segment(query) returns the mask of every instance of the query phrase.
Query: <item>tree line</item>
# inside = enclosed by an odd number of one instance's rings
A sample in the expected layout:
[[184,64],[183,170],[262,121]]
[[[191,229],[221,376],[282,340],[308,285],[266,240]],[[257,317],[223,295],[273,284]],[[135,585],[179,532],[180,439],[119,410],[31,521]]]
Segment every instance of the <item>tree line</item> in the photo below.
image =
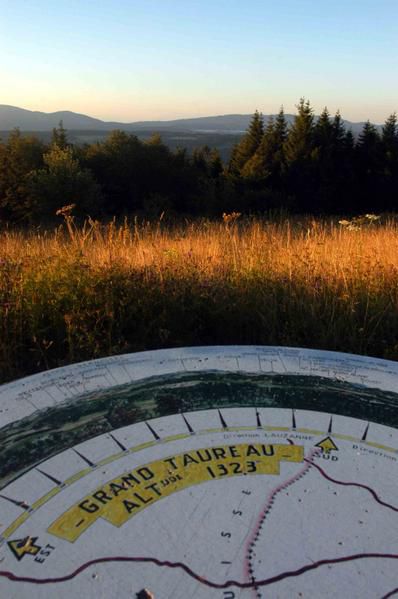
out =
[[393,210],[398,210],[398,121],[395,113],[388,117],[380,134],[376,126],[367,120],[356,141],[350,129],[346,130],[339,111],[332,118],[326,107],[317,120],[309,102],[301,98],[293,124],[288,126],[283,109],[264,126],[261,114],[255,112],[246,134],[233,150],[227,173],[235,180],[235,188],[240,188],[246,204],[255,210],[283,207],[301,213],[330,214]]
[[7,140],[0,143],[0,219],[4,222],[30,223],[51,221],[58,210],[66,205],[75,204],[75,216],[99,218],[141,213],[152,217],[162,212],[199,214],[206,211],[215,189],[215,181],[224,169],[217,151],[206,148],[198,150],[190,157],[184,149],[172,152],[157,134],[144,143],[135,136],[116,129],[104,141],[77,147],[69,143],[66,131],[61,124],[53,131],[51,143],[46,145],[34,135],[24,135],[17,129],[11,132]]
[[96,218],[137,214],[156,216],[163,212],[173,215],[218,215],[225,212],[259,213],[282,209],[297,213],[334,214],[397,210],[398,180],[398,122],[395,113],[388,117],[381,131],[368,121],[357,139],[346,129],[339,113],[331,116],[326,108],[317,119],[309,102],[301,98],[293,124],[288,124],[283,110],[265,123],[261,114],[256,110],[246,132],[232,150],[230,160],[224,165],[217,150],[206,146],[195,150],[190,156],[184,148],[172,152],[157,134],[145,141],[123,131],[114,131],[104,141],[78,146],[71,145],[62,123],[53,131],[51,143],[45,144],[33,135],[24,135],[16,128],[5,141],[0,141],[0,218],[2,222],[30,223],[50,221],[62,206],[74,204],[76,216],[91,216]]

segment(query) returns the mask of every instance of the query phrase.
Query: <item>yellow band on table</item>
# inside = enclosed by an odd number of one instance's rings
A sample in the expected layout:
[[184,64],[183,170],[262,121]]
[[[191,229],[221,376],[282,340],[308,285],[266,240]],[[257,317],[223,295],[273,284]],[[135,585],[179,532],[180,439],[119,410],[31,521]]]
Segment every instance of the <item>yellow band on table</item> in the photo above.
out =
[[304,455],[304,446],[276,444],[261,444],[255,443],[211,447],[193,450],[149,463],[124,473],[103,485],[74,505],[49,526],[48,532],[60,538],[73,542],[92,524],[100,517],[105,519],[116,526],[120,526],[149,505],[182,489],[211,480],[251,474],[278,475],[281,461],[302,462]]

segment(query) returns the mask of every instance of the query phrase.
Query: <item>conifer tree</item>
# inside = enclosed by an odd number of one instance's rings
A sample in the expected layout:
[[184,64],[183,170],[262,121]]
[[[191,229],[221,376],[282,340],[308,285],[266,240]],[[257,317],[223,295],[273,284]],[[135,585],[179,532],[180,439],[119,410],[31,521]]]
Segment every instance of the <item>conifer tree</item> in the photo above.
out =
[[51,144],[61,149],[66,149],[68,146],[67,132],[63,125],[62,119],[59,123],[58,128],[53,128]]
[[286,165],[285,146],[288,136],[288,127],[283,107],[282,105],[275,121],[275,130],[274,134],[275,144],[275,151],[273,163],[273,176],[276,184],[280,186],[286,170]]
[[212,149],[210,153],[209,160],[209,173],[210,177],[216,179],[222,175],[223,171],[223,165],[220,153],[217,149]]
[[355,139],[351,129],[350,129],[345,132],[344,139],[343,138],[344,147],[346,152],[350,152],[354,150],[355,146]]
[[[358,195],[361,199],[361,204],[356,207],[357,212],[373,212],[375,199],[379,197],[382,185],[382,149],[380,136],[375,126],[368,120],[364,125],[355,148],[356,166],[356,174],[358,182]],[[378,199],[378,207],[382,209],[382,204]]]
[[332,163],[331,183],[330,187],[331,191],[329,202],[325,208],[330,212],[344,212],[356,193],[356,189],[354,165],[354,152],[355,140],[351,130],[346,130],[344,122],[338,109],[333,118],[332,123],[331,157]]
[[398,146],[398,121],[396,113],[392,113],[387,119],[382,129],[382,141],[387,151],[397,152]]
[[275,132],[276,138],[279,144],[283,145],[286,141],[288,133],[288,128],[283,106],[282,106],[275,120]]
[[395,210],[398,208],[398,204],[396,196],[398,185],[398,124],[397,115],[394,113],[389,116],[384,125],[382,131],[383,160],[384,168],[384,183],[383,194],[386,199],[386,207],[391,210]]
[[322,148],[325,152],[330,152],[331,148],[331,144],[334,132],[333,124],[331,121],[329,112],[326,106],[317,121],[314,127],[314,145]]
[[377,129],[374,124],[373,124],[368,120],[364,125],[362,131],[359,136],[358,141],[358,147],[365,149],[373,149],[377,144],[379,140],[379,135]]
[[314,127],[314,142],[315,148],[313,154],[314,166],[313,179],[318,188],[315,192],[318,197],[319,210],[327,212],[338,212],[344,210],[348,191],[351,179],[350,172],[351,165],[346,162],[344,142],[345,130],[339,111],[332,119],[326,106]]
[[318,183],[314,181],[314,174],[315,166],[313,158],[314,142],[314,118],[313,111],[309,102],[302,98],[297,106],[298,112],[292,125],[289,130],[287,139],[284,145],[284,151],[288,168],[287,183],[287,188],[289,193],[295,200],[296,206],[299,211],[319,211],[317,193]]
[[315,185],[318,185],[318,191],[323,209],[325,209],[326,204],[329,200],[330,192],[333,186],[332,180],[334,175],[333,146],[333,127],[327,107],[325,107],[314,126],[313,137],[313,143],[314,147],[312,153],[312,158],[315,167],[314,171]]
[[239,176],[238,160],[238,144],[237,144],[233,146],[231,150],[229,162],[226,169],[227,173],[227,174],[231,176],[231,178],[234,178]]
[[289,131],[285,146],[285,153],[287,161],[290,164],[299,161],[306,160],[310,158],[313,147],[314,119],[313,111],[308,100],[306,100],[302,97],[297,107],[298,113],[295,118],[294,122]]
[[193,149],[192,158],[193,165],[201,171],[207,174],[211,151],[210,147],[207,145],[201,147]]
[[276,118],[271,116],[268,121],[260,144],[255,154],[246,164],[242,172],[243,176],[258,180],[266,181],[268,185],[275,186],[279,181],[284,168],[284,145],[287,138],[287,124],[283,108],[281,108]]
[[344,140],[346,132],[341,116],[339,109],[335,115],[333,119],[332,125],[333,133],[333,138],[335,147],[342,148],[344,144]]
[[264,126],[262,114],[256,110],[252,118],[247,131],[240,142],[235,147],[231,155],[231,158],[228,170],[232,175],[240,175],[245,164],[253,157],[261,142],[264,132]]
[[271,174],[271,164],[275,150],[275,125],[274,118],[271,116],[268,120],[265,130],[260,143],[257,148],[254,154],[244,165],[241,170],[241,175],[245,178],[265,181]]
[[374,173],[377,169],[380,157],[380,136],[375,125],[368,120],[364,125],[362,130],[358,138],[358,141],[356,147],[360,164],[366,174]]

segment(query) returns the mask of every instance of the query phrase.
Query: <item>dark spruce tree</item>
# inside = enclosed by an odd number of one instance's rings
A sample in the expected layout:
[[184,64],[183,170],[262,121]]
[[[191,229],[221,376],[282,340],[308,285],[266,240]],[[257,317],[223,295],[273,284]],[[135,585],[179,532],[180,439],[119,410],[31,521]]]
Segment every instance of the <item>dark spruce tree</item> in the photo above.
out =
[[383,141],[385,151],[397,152],[398,146],[398,122],[396,113],[392,113],[387,119],[382,129],[382,143]]
[[347,130],[344,136],[343,143],[344,150],[349,154],[354,152],[355,148],[355,139],[351,129]]
[[241,170],[241,174],[247,181],[258,182],[262,184],[266,183],[271,175],[271,170],[270,166],[276,149],[274,145],[274,137],[275,125],[274,118],[270,116],[260,143],[251,158],[246,161]]
[[252,118],[246,133],[232,151],[230,162],[228,168],[229,173],[234,176],[240,176],[245,165],[254,155],[258,148],[262,140],[264,132],[264,126],[262,114],[256,110]]
[[330,116],[328,109],[325,107],[322,112],[315,124],[314,129],[314,143],[315,147],[321,148],[325,152],[329,152],[331,149],[334,132],[334,128]]
[[[287,206],[287,202],[283,187],[283,177],[285,173],[284,145],[287,138],[287,124],[282,107],[277,117],[269,116],[265,128],[251,127],[258,122],[258,112],[254,117],[243,145],[236,146],[231,162],[232,166],[237,164],[237,156],[241,155],[242,146],[248,148],[247,139],[256,140],[250,146],[250,154],[257,145],[257,148],[254,153],[246,160],[249,153],[247,153],[243,166],[236,170],[239,174],[235,176],[235,190],[242,203],[237,207],[241,210],[259,212],[283,208]],[[262,128],[263,133],[259,144],[258,141]]]
[[287,138],[287,124],[283,109],[282,107],[276,118],[270,117],[268,121],[260,144],[255,154],[246,164],[243,170],[243,175],[254,180],[260,181],[275,189],[279,189],[285,168],[284,145]]
[[386,199],[386,203],[388,210],[394,211],[398,209],[397,188],[398,190],[398,124],[397,115],[394,113],[389,116],[384,125],[382,131],[382,144],[384,171],[384,184],[383,195]]
[[314,148],[313,157],[315,169],[313,177],[318,186],[317,194],[320,211],[327,213],[340,213],[345,211],[347,203],[353,190],[352,183],[352,157],[347,163],[345,148],[345,139],[346,131],[339,112],[338,111],[332,119],[326,107],[316,122],[314,129]]
[[288,127],[283,107],[281,107],[275,121],[275,134],[277,142],[281,149],[284,145],[287,139],[288,133]]
[[309,102],[302,97],[297,107],[298,112],[290,129],[285,145],[285,154],[288,164],[301,163],[311,158],[311,153],[313,148],[314,134],[314,114]]
[[359,136],[355,149],[357,186],[357,192],[353,201],[353,208],[355,212],[374,212],[377,201],[377,210],[384,210],[386,207],[385,198],[382,197],[383,180],[382,173],[382,148],[380,136],[375,126],[368,120],[365,124]]
[[333,143],[336,149],[341,150],[344,146],[344,139],[346,134],[346,130],[339,110],[338,110],[335,115],[332,122],[333,136]]
[[328,109],[325,107],[314,125],[313,134],[313,149],[312,153],[313,167],[313,183],[317,196],[321,211],[328,211],[334,199],[334,167],[333,144],[334,130]]
[[297,107],[298,112],[288,134],[284,147],[286,162],[288,168],[287,187],[290,196],[294,198],[295,209],[301,212],[319,212],[323,209],[319,204],[317,196],[317,185],[314,179],[314,171],[316,167],[313,159],[314,141],[314,117],[313,110],[309,102],[302,97]]
[[332,139],[334,172],[333,174],[334,186],[332,183],[333,191],[333,197],[328,209],[330,213],[341,214],[346,212],[356,192],[356,181],[354,165],[354,156],[355,140],[351,130],[346,130],[345,126],[339,111],[337,111],[332,121],[333,131],[333,141]]

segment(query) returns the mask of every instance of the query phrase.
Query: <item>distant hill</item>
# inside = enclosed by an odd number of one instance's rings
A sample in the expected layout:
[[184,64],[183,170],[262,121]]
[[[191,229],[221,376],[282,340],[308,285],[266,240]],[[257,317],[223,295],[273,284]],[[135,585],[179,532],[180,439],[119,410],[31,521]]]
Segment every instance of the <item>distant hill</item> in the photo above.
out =
[[[110,131],[114,129],[121,129],[127,131],[138,132],[142,130],[151,131],[177,131],[182,132],[236,134],[242,133],[247,129],[252,115],[235,114],[215,116],[179,119],[166,121],[141,121],[129,123],[107,122],[85,115],[69,111],[60,111],[49,113],[28,110],[6,105],[0,105],[0,131],[9,131],[17,127],[23,131],[36,132],[51,131],[62,119],[64,127],[68,130],[91,131]],[[353,134],[357,135],[363,128],[363,122],[357,122],[344,121],[347,128],[352,130]],[[287,122],[293,122],[294,115],[286,114]],[[264,115],[265,122],[270,115]]]
[[16,127],[26,131],[50,131],[59,124],[61,119],[67,129],[101,130],[105,128],[107,124],[100,120],[84,115],[68,111],[60,111],[52,113],[47,113],[28,110],[6,105],[0,105],[0,130],[11,130]]

